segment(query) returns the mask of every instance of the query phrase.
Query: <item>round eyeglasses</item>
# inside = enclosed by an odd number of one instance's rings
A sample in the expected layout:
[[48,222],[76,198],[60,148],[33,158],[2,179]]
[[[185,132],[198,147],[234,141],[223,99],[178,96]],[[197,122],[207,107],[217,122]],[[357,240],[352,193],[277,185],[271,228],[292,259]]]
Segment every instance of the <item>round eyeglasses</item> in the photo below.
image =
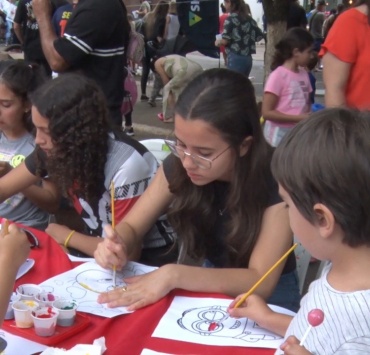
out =
[[212,159],[207,158],[197,154],[193,154],[185,151],[185,149],[177,145],[175,141],[165,140],[166,145],[168,146],[170,150],[174,155],[182,160],[183,159],[187,156],[191,158],[193,163],[199,167],[200,168],[206,170],[210,169],[212,166],[212,162],[222,155],[225,152],[231,147],[229,146],[215,157]]

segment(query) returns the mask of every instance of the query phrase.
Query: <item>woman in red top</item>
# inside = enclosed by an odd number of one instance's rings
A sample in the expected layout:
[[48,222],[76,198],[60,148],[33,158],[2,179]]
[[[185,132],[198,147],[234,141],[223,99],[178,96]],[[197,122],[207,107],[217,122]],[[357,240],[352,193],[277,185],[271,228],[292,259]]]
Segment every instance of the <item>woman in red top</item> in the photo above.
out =
[[339,16],[332,27],[324,43],[320,54],[323,55],[323,77],[326,90],[325,97],[325,103],[327,107],[340,106],[346,106],[361,109],[370,109],[370,65],[370,0],[360,0],[356,7],[346,11]]

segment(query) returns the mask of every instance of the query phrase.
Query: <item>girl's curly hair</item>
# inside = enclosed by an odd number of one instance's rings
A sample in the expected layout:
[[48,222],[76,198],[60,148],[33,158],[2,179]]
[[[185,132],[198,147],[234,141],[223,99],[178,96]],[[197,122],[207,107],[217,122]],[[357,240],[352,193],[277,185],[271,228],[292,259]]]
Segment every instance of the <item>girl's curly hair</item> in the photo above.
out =
[[52,154],[48,156],[46,165],[48,173],[55,182],[65,196],[78,196],[93,204],[104,191],[104,168],[107,160],[109,123],[108,122],[108,113],[105,98],[101,90],[89,78],[76,74],[64,74],[55,79],[48,81],[32,94],[30,98],[33,105],[43,117],[49,120],[48,127],[53,144]]

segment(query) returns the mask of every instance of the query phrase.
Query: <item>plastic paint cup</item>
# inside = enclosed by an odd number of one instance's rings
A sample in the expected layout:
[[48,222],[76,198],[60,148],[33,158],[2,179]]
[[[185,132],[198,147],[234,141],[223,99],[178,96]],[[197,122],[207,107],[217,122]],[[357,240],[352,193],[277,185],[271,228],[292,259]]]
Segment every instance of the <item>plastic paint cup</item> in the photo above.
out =
[[53,302],[53,306],[59,313],[57,320],[57,324],[60,326],[65,327],[71,326],[75,323],[77,305],[75,301],[73,300],[60,299]]
[[24,284],[17,287],[16,292],[20,295],[22,300],[35,300],[36,295],[42,293],[43,291],[41,287],[35,284]]
[[42,306],[38,308],[31,312],[31,316],[33,320],[33,324],[35,329],[35,333],[40,336],[44,337],[48,337],[54,335],[56,327],[57,322],[57,318],[59,313],[55,308]]
[[38,303],[32,300],[21,300],[16,302],[12,304],[12,306],[14,313],[15,323],[18,328],[29,328],[33,326],[33,320],[31,316],[31,312],[40,306],[39,305]]
[[4,319],[9,320],[14,318],[14,311],[12,307],[13,304],[21,299],[20,295],[13,293],[11,296]]
[[58,300],[60,298],[52,293],[44,291],[40,293],[35,296],[35,300],[42,306],[51,307],[54,301]]

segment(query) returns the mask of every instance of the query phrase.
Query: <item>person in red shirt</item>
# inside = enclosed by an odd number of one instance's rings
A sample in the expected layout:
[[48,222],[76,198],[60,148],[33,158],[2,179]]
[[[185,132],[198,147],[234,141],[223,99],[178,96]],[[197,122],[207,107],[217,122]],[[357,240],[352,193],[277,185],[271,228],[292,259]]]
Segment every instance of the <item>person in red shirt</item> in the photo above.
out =
[[370,70],[369,66],[370,60],[370,0],[360,0],[360,4],[356,7],[346,11],[339,16],[332,27],[322,47],[320,54],[323,58],[323,66],[324,64],[323,77],[326,91],[325,96],[325,104],[327,107],[340,106],[346,106],[359,109],[370,109],[370,97],[369,93],[370,85]]

